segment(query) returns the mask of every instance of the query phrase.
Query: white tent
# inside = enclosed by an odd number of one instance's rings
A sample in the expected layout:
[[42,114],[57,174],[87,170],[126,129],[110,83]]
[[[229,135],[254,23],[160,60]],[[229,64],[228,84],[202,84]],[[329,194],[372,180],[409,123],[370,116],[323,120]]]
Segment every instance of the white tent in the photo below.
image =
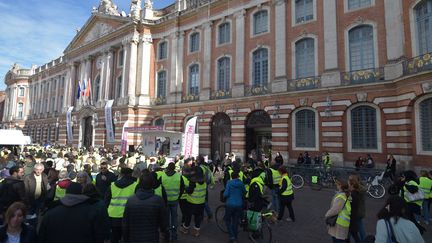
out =
[[28,136],[24,136],[21,130],[12,130],[0,129],[0,145],[23,145],[30,144],[31,140]]

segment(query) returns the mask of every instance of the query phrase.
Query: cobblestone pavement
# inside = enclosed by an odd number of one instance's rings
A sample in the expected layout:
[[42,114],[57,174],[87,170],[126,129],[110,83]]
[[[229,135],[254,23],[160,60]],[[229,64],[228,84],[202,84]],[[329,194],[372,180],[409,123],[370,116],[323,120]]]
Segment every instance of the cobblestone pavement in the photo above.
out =
[[[296,222],[283,222],[272,226],[273,238],[273,242],[277,243],[294,242],[332,242],[324,223],[324,213],[328,210],[334,191],[330,189],[324,189],[320,191],[311,190],[308,186],[303,188],[295,191],[295,198],[293,206],[296,216]],[[206,242],[204,243],[228,242],[228,236],[218,229],[214,220],[208,222],[204,222],[201,228],[200,237],[193,237],[189,235],[184,235],[179,231],[179,242],[183,243],[187,243]],[[376,213],[380,210],[386,199],[374,199],[367,197],[366,202],[366,212],[365,225],[367,234],[375,234],[376,220]],[[210,197],[210,205],[213,211],[220,204],[219,199],[219,192],[223,187],[217,184],[214,189],[209,191]],[[427,231],[423,236],[426,242],[432,242],[432,226],[428,226]],[[250,242],[247,237],[247,234],[239,229],[239,242]],[[285,217],[289,216],[287,210],[285,210]]]

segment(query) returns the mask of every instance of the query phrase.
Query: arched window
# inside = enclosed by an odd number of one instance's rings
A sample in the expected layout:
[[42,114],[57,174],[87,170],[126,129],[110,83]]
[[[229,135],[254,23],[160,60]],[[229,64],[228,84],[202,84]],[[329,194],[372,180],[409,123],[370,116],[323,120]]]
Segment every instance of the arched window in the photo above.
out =
[[17,117],[18,119],[22,119],[23,117],[23,103],[18,103],[17,112]]
[[417,31],[418,49],[420,55],[427,53],[432,52],[432,0],[424,0],[418,4],[414,9],[415,13],[415,19],[417,27]]
[[259,86],[266,85],[268,82],[268,50],[265,48],[261,48],[253,52],[253,65],[252,70],[253,68],[252,74],[253,86]]
[[154,123],[155,126],[159,126],[164,127],[164,119],[163,118],[159,118],[155,120]]
[[316,139],[315,141],[316,133],[316,127],[315,112],[306,108],[295,113],[295,132],[296,140],[295,138],[296,147],[301,148],[314,148],[316,145]]
[[222,44],[230,42],[230,24],[229,22],[225,22],[225,23],[219,25],[218,28],[218,44]]
[[259,33],[264,33],[268,31],[268,11],[266,10],[262,10],[257,12],[253,15],[253,31],[254,35],[261,34]]
[[92,96],[93,94],[93,104],[96,104],[99,100],[100,91],[101,87],[100,76],[97,76],[97,77],[94,83],[93,91]]
[[218,67],[217,76],[217,86],[218,84],[217,90],[219,90],[228,91],[230,88],[230,58],[226,57],[225,57],[218,59],[218,64],[217,69]]
[[189,94],[194,95],[198,95],[199,93],[199,65],[197,64],[193,64],[195,65],[190,66],[189,71]]
[[190,52],[195,52],[199,50],[200,38],[199,34],[200,33],[196,32],[190,35],[190,43],[189,48]]
[[373,27],[369,25],[362,25],[349,30],[349,44],[350,66],[350,70],[352,71],[366,69],[370,69],[375,67],[373,32]]
[[422,150],[425,151],[432,151],[432,98],[428,98],[420,103],[419,106],[419,114],[420,128],[421,142]]
[[301,40],[300,40],[295,44],[296,66],[296,78],[303,78],[308,77],[315,76],[315,54],[314,39],[310,38],[306,38]]
[[378,149],[377,132],[377,118],[376,109],[370,106],[363,105],[355,108],[351,110],[351,129],[352,149]]
[[157,77],[157,96],[158,98],[162,98],[166,97],[166,71],[159,71]]

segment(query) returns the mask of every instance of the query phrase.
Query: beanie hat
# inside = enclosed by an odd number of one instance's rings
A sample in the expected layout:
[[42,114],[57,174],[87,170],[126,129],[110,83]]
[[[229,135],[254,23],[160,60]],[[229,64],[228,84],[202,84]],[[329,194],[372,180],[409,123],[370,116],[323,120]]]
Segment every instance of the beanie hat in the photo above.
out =
[[73,182],[67,187],[66,192],[66,194],[78,194],[78,195],[82,194],[82,188],[81,184],[74,182]]

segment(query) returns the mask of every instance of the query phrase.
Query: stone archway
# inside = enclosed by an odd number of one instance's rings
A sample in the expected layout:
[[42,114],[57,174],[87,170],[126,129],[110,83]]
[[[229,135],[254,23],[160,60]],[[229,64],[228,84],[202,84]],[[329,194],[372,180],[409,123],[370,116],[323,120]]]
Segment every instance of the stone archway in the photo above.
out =
[[219,160],[223,158],[225,153],[231,152],[231,121],[229,116],[225,113],[219,112],[213,116],[211,126],[211,158],[216,161],[216,153],[219,153]]
[[262,155],[271,154],[272,145],[271,141],[272,137],[272,124],[270,116],[266,111],[262,110],[256,110],[250,113],[249,113],[245,122],[246,136],[246,158],[251,152],[255,153],[257,159],[260,160],[262,157]]
[[95,136],[94,128],[93,123],[94,125],[93,117],[95,113],[95,107],[93,106],[88,106],[84,107],[79,111],[78,116],[80,117],[79,142],[78,146],[80,147],[83,146],[87,148],[94,145],[94,134]]

